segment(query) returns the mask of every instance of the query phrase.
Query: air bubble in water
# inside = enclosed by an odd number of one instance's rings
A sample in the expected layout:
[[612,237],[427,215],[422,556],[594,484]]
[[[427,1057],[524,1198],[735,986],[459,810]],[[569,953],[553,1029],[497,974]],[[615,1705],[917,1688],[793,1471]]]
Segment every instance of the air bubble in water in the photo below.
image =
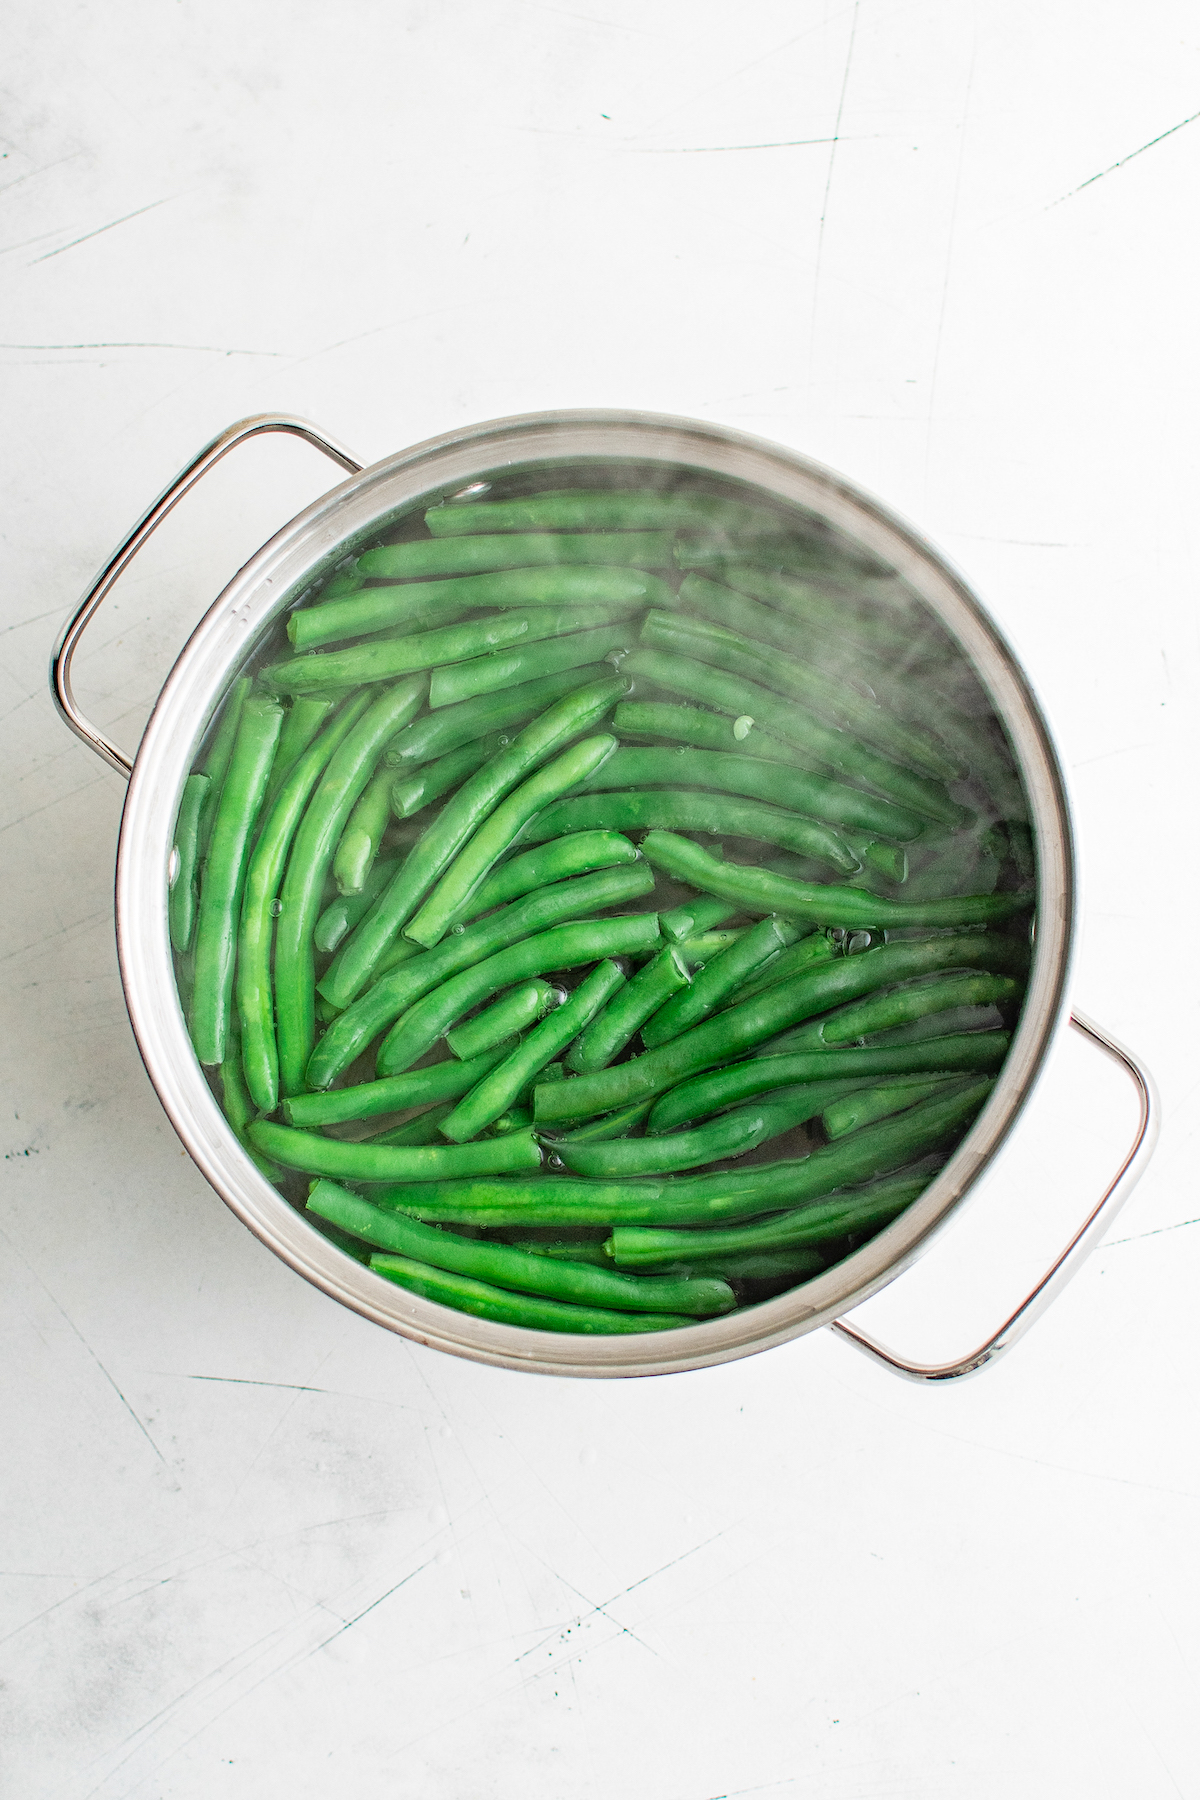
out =
[[735,720],[732,728],[735,739],[740,742],[746,738],[754,725],[754,719],[748,715],[743,715]]
[[280,917],[283,911],[283,903],[278,897],[271,901],[270,912],[272,917]]
[[178,846],[173,846],[169,856],[167,872],[168,887],[173,888],[177,880],[181,862]]

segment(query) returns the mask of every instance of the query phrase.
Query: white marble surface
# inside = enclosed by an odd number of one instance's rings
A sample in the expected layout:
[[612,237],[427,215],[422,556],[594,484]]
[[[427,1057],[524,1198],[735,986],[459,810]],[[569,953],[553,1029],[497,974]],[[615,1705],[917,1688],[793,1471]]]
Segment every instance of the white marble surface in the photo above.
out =
[[[393,1800],[867,1799],[1122,1800],[1200,1796],[1196,1230],[1197,212],[1199,34],[1194,6],[855,0],[369,3],[14,4],[7,13],[0,267],[3,277],[4,1172],[0,1536],[0,1792],[17,1800]],[[109,891],[122,788],[53,717],[43,672],[58,621],[122,530],[199,443],[236,416],[272,408],[308,414],[370,458],[460,423],[551,405],[671,410],[756,431],[821,458],[891,503],[955,557],[1018,644],[1055,720],[1088,867],[1076,997],[1148,1058],[1167,1116],[1159,1158],[1101,1251],[1023,1347],[973,1385],[931,1394],[901,1386],[823,1334],[722,1370],[642,1384],[574,1384],[485,1370],[413,1348],[324,1301],[248,1237],[183,1156],[135,1055],[116,972]],[[980,1332],[1101,1181],[1132,1119],[1121,1083],[1068,1045],[977,1209],[918,1272],[872,1305],[877,1327],[919,1350],[959,1348]],[[328,479],[310,451],[274,442],[247,449],[169,524],[95,633],[81,690],[99,720],[129,744],[185,630],[243,556]]]

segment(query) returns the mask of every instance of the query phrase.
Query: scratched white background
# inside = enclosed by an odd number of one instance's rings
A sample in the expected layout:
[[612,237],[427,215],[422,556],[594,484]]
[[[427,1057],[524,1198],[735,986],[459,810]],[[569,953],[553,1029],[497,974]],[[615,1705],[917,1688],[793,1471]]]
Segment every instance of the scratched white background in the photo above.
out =
[[[867,1800],[1126,1800],[1200,1796],[1196,1223],[1197,219],[1200,29],[1194,4],[966,0],[661,0],[164,3],[11,0],[6,15],[0,226],[3,502],[4,1161],[0,1370],[0,1793],[15,1800],[311,1800],[333,1794],[449,1800]],[[1148,1057],[1167,1108],[1160,1157],[1101,1252],[1013,1358],[960,1392],[909,1390],[823,1334],[723,1370],[643,1384],[573,1384],[481,1369],[409,1347],[326,1302],[251,1240],[183,1157],[138,1061],[120,999],[109,897],[122,785],[58,725],[45,694],[45,658],[61,617],[119,534],[195,448],[234,417],[271,408],[311,415],[369,459],[461,423],[542,407],[592,404],[676,411],[763,433],[836,466],[913,520],[961,564],[1020,648],[1056,723],[1087,865],[1078,1001]],[[878,1328],[917,1352],[965,1349],[1097,1189],[1133,1118],[1121,1081],[1068,1043],[977,1210],[907,1282],[872,1305]],[[330,479],[311,451],[275,441],[245,449],[172,519],[92,635],[80,691],[99,722],[130,745],[185,629],[245,555]]]

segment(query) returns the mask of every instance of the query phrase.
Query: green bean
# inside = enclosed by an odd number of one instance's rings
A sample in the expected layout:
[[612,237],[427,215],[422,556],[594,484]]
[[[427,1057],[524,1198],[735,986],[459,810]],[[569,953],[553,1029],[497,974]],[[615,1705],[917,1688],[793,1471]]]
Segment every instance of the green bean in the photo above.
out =
[[338,703],[333,697],[302,696],[292,702],[285,717],[265,802],[268,807],[272,805],[284,780],[296,762],[323,727]]
[[462,536],[385,545],[367,552],[358,559],[357,577],[382,580],[420,580],[442,576],[483,574],[502,569],[527,569],[564,565],[633,565],[651,569],[672,567],[672,531],[590,533],[539,533]]
[[584,1029],[617,986],[625,982],[623,973],[612,961],[602,961],[590,972],[560,1008],[535,1027],[512,1052],[473,1088],[441,1126],[444,1135],[457,1143],[473,1137],[495,1120],[527,1090],[531,1081]]
[[249,862],[240,924],[235,982],[246,1078],[258,1110],[271,1113],[278,1103],[278,1059],[275,1030],[271,954],[274,931],[273,911],[290,846],[313,790],[331,756],[367,708],[370,695],[362,694],[351,699],[296,761],[272,805]]
[[398,819],[406,819],[420,811],[433,800],[458,787],[462,781],[489,760],[504,744],[501,733],[492,733],[475,740],[409,773],[393,776],[390,797],[391,810]]
[[507,851],[530,820],[559,797],[586,779],[615,748],[616,739],[603,734],[580,740],[538,770],[500,802],[458,852],[414,918],[404,928],[404,935],[429,948],[436,944],[467,905],[493,867]]
[[612,607],[671,606],[672,591],[661,578],[630,567],[550,567],[517,568],[470,574],[451,579],[363,589],[357,594],[290,615],[288,637],[299,648],[388,629],[428,610],[469,609],[499,607]]
[[[634,915],[555,926],[466,968],[412,1006],[386,1036],[376,1061],[379,1075],[396,1074],[418,1060],[459,1017],[500,990],[526,978],[655,947],[659,935],[655,915]],[[538,1095],[571,1087],[572,1083],[558,1082],[537,1088]]]
[[527,896],[464,931],[449,934],[435,950],[416,955],[382,977],[343,1012],[321,1039],[309,1063],[308,1080],[313,1089],[327,1086],[365,1050],[377,1033],[392,1025],[407,1008],[451,976],[493,954],[554,925],[580,920],[603,908],[643,898],[654,889],[653,872],[643,862],[564,881]]
[[889,617],[872,604],[867,584],[858,581],[853,590],[824,574],[799,580],[781,571],[769,571],[744,563],[733,563],[722,568],[722,580],[735,590],[779,608],[804,628],[844,642],[848,636],[891,662],[897,656],[910,659],[936,640],[933,622],[928,613],[915,614],[910,606],[903,615]]
[[627,1136],[651,1111],[654,1101],[638,1103],[614,1113],[608,1114],[556,1139],[555,1142],[582,1143],[592,1143]]
[[240,1039],[236,1027],[236,1020],[232,1020],[226,1041],[226,1053],[219,1070],[222,1109],[226,1119],[247,1154],[268,1180],[276,1181],[281,1171],[249,1143],[245,1130],[256,1116],[256,1109],[247,1087],[244,1074]]
[[994,1037],[1003,1023],[1000,1013],[994,1005],[955,1007],[914,1021],[909,1024],[871,1035],[869,1043],[872,1047],[889,1048],[938,1042],[951,1035],[985,1036]]
[[429,1108],[401,1125],[374,1134],[368,1141],[379,1146],[402,1146],[431,1145],[443,1142],[440,1127],[441,1122],[453,1110],[454,1100],[449,1100]]
[[308,1210],[375,1245],[426,1265],[488,1282],[497,1288],[545,1296],[562,1302],[611,1308],[623,1312],[675,1312],[707,1316],[729,1311],[736,1301],[727,1284],[707,1278],[698,1281],[632,1277],[587,1264],[536,1256],[510,1245],[477,1241],[382,1209],[325,1180],[315,1184],[308,1200]]
[[577,1073],[598,1069],[611,1063],[642,1026],[678,991],[689,986],[691,978],[676,946],[671,945],[649,961],[635,976],[616,993],[575,1042],[565,1060],[568,1068]]
[[781,984],[814,963],[833,960],[838,954],[838,947],[822,933],[814,932],[784,950],[730,991],[728,997],[728,1003],[740,1003]]
[[[747,796],[839,826],[850,826],[901,838],[915,838],[925,827],[925,820],[889,802],[821,776],[780,763],[745,755],[692,749],[622,747],[588,782],[586,792],[618,788],[691,786]],[[622,702],[616,714],[628,713],[634,703]]]
[[456,916],[455,924],[461,924],[535,889],[558,882],[571,875],[638,860],[639,853],[626,837],[616,833],[597,831],[576,834],[553,841],[511,859],[492,871]]
[[[530,613],[506,613],[433,628],[427,631],[366,642],[342,650],[308,652],[262,670],[260,681],[274,692],[293,693],[392,680],[396,677],[483,656],[523,640],[529,642],[557,633],[563,613],[541,610]],[[600,623],[596,609],[570,609],[570,617],[588,625]],[[541,673],[568,665],[551,661]],[[629,636],[627,627],[617,638]]]
[[695,1323],[692,1317],[678,1314],[632,1313],[569,1304],[504,1289],[460,1275],[451,1274],[396,1255],[379,1252],[371,1257],[371,1269],[408,1291],[477,1317],[518,1328],[584,1335],[636,1334],[670,1329]]
[[853,837],[846,837],[849,847],[863,865],[867,876],[878,874],[894,885],[903,885],[908,879],[908,854],[901,845]]
[[908,1073],[993,1072],[1001,1065],[1011,1040],[1006,1032],[964,1034],[920,1045],[891,1048],[854,1048],[760,1056],[686,1080],[652,1103],[646,1130],[656,1134],[701,1120],[732,1105],[787,1085],[852,1077],[862,1087],[874,1076]]
[[592,1117],[656,1095],[692,1075],[727,1062],[789,1027],[837,1005],[906,979],[945,968],[1010,964],[1021,947],[1001,938],[989,943],[989,933],[890,944],[803,971],[790,981],[731,1008],[668,1043],[632,1061],[535,1092],[535,1116],[540,1125]]
[[982,1079],[960,1091],[921,1102],[893,1119],[885,1120],[816,1149],[803,1158],[716,1172],[620,1182],[563,1177],[414,1184],[385,1188],[378,1198],[381,1205],[435,1222],[459,1222],[487,1228],[610,1225],[700,1225],[752,1217],[786,1208],[799,1208],[848,1187],[901,1168],[957,1139],[979,1110],[994,1083]]
[[697,539],[679,538],[674,545],[674,560],[679,569],[723,568],[730,561],[737,563],[752,558],[756,567],[792,570],[828,580],[838,575],[860,581],[869,575],[892,574],[890,570],[856,546],[809,538],[803,541],[794,534],[770,536],[761,535],[742,545],[710,532]]
[[494,1135],[502,1135],[515,1130],[525,1131],[531,1129],[533,1124],[532,1113],[527,1107],[512,1106],[492,1121],[490,1129]]
[[705,964],[686,991],[678,994],[648,1020],[641,1032],[646,1050],[656,1048],[709,1017],[736,988],[796,940],[799,931],[786,921],[768,917],[740,936],[736,942]]
[[748,928],[707,931],[685,938],[676,946],[688,968],[701,967],[742,938]]
[[224,781],[230,762],[243,708],[253,685],[251,677],[240,677],[232,686],[224,702],[220,718],[201,766],[202,772],[210,778],[211,785],[201,811],[198,828],[198,863],[201,870],[206,856]]
[[366,912],[395,873],[399,865],[399,858],[380,858],[371,866],[360,892],[352,895],[337,895],[321,913],[314,931],[314,941],[317,951],[332,954],[348,933]]
[[637,618],[584,629],[581,608],[578,630],[563,626],[564,635],[555,636],[527,633],[524,644],[508,651],[474,657],[438,671],[436,685],[431,682],[430,706],[438,709],[546,675],[608,659],[615,652],[628,650],[637,638]]
[[173,842],[174,874],[171,880],[168,907],[170,938],[175,951],[181,955],[190,948],[196,916],[200,854],[200,820],[212,779],[204,773],[193,773],[185,781],[177,815]]
[[550,491],[502,501],[447,501],[425,512],[425,523],[434,538],[483,532],[669,530],[677,529],[778,530],[778,520],[771,514],[746,503],[695,492],[679,491],[654,493],[641,490],[583,489]]
[[547,981],[535,980],[516,987],[487,1009],[447,1033],[447,1042],[453,1054],[463,1060],[470,1060],[536,1022],[556,1003],[556,991]]
[[848,1044],[960,1005],[1013,1005],[1021,998],[1023,984],[1006,976],[987,972],[943,976],[888,990],[844,1007],[789,1034],[789,1047],[798,1050]]
[[424,1181],[530,1169],[541,1166],[541,1153],[531,1133],[519,1133],[471,1144],[444,1144],[399,1147],[347,1142],[260,1120],[247,1127],[251,1142],[257,1149],[283,1166],[326,1177],[362,1182]]
[[612,1270],[612,1259],[605,1249],[602,1237],[591,1243],[578,1238],[561,1241],[550,1241],[534,1238],[514,1238],[510,1236],[506,1241],[513,1247],[532,1255],[541,1255],[557,1260],[585,1263],[591,1266]]
[[663,738],[718,752],[738,753],[794,767],[811,767],[811,759],[804,759],[796,747],[771,736],[747,717],[732,718],[726,713],[713,712],[690,704],[637,700],[622,703],[615,711],[613,728],[622,739]]
[[326,875],[347,818],[370,777],[386,743],[420,706],[424,693],[424,678],[414,676],[381,693],[357,721],[332,756],[310,800],[295,837],[281,891],[281,913],[277,923],[275,967],[277,1034],[281,1084],[285,1094],[297,1093],[304,1087],[304,1072],[313,1047],[315,986],[313,935]]
[[656,649],[638,648],[626,661],[627,672],[735,715],[760,722],[774,736],[801,747],[809,756],[855,780],[865,781],[905,809],[950,825],[959,825],[968,817],[939,784],[886,759],[845,732],[831,730],[756,682],[733,675],[682,654],[668,654]]
[[649,789],[644,791],[590,793],[548,804],[525,832],[525,840],[542,841],[586,829],[608,829],[626,832],[646,829],[687,830],[748,838],[784,846],[847,873],[862,866],[851,850],[829,827],[811,819],[757,802],[689,789]]
[[[288,623],[287,636],[297,652],[305,652],[348,638],[370,639],[407,637],[421,631],[446,627],[463,619],[471,610],[470,604],[436,591],[443,583],[419,588],[383,588],[360,586],[333,598],[291,613]],[[399,596],[412,594],[411,604],[399,604]],[[388,604],[379,606],[381,597]]]
[[737,908],[724,901],[698,893],[694,898],[659,916],[660,928],[664,936],[673,941],[680,941],[705,934],[737,914]]
[[527,682],[507,691],[483,696],[421,717],[403,731],[389,744],[385,759],[390,767],[407,771],[493,731],[527,723],[562,696],[601,679],[612,679],[612,664],[599,663],[576,669],[565,670]]
[[542,713],[460,787],[419,839],[393,880],[357,928],[321,981],[321,992],[343,1008],[366,986],[380,957],[457,854],[493,810],[518,784],[601,717],[624,689],[623,678],[614,676],[588,685],[562,697]]
[[341,895],[352,896],[361,893],[375,860],[383,834],[391,817],[390,796],[393,777],[390,770],[383,768],[375,773],[361,795],[348,819],[334,857],[333,873]]
[[200,1062],[211,1065],[224,1062],[231,1015],[238,928],[251,836],[261,807],[282,724],[282,708],[268,700],[252,696],[242,709],[238,731],[214,820],[197,919],[193,991],[190,1021],[192,1040]]
[[323,1092],[306,1092],[285,1099],[281,1110],[288,1125],[311,1128],[409,1110],[443,1100],[455,1100],[475,1085],[490,1068],[513,1048],[513,1041],[506,1041],[468,1061],[450,1059],[394,1077]]
[[893,1078],[891,1082],[857,1090],[834,1099],[821,1112],[821,1124],[828,1140],[833,1141],[860,1127],[894,1115],[920,1100],[951,1091],[956,1084],[953,1077],[926,1078],[911,1076]]
[[652,863],[673,876],[760,914],[773,911],[821,926],[880,928],[962,926],[993,923],[1029,909],[1032,902],[1029,895],[1012,893],[942,898],[908,904],[877,897],[861,888],[803,882],[760,868],[721,862],[689,840],[666,831],[651,830],[641,845],[642,853]]
[[680,1263],[701,1268],[715,1260],[724,1271],[728,1258],[756,1253],[798,1250],[864,1231],[874,1232],[911,1206],[929,1186],[930,1174],[914,1177],[908,1172],[860,1189],[834,1194],[822,1203],[811,1204],[761,1222],[706,1230],[656,1229],[618,1226],[609,1240],[610,1256],[619,1267],[638,1268]]

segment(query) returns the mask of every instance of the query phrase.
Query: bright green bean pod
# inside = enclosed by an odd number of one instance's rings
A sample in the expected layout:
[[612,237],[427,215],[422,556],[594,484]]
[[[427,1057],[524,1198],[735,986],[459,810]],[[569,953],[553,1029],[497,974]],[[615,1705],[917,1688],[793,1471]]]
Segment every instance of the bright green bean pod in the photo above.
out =
[[581,615],[578,629],[563,628],[564,635],[534,639],[534,633],[529,631],[520,647],[459,662],[438,671],[436,685],[431,681],[430,708],[448,706],[552,674],[606,660],[616,652],[628,650],[637,640],[638,617],[584,629]]
[[1011,965],[1021,947],[989,933],[893,943],[811,968],[781,986],[735,1006],[639,1058],[535,1092],[535,1117],[542,1128],[560,1121],[590,1118],[661,1093],[688,1077],[730,1061],[794,1024],[888,985],[942,968]]
[[643,856],[678,879],[737,903],[751,913],[776,912],[823,927],[864,928],[965,926],[996,923],[1032,907],[1031,895],[1010,893],[942,898],[910,903],[894,902],[853,886],[812,884],[758,868],[720,861],[689,840],[666,831],[651,830],[641,845]]
[[[378,1075],[397,1074],[419,1059],[456,1020],[495,993],[519,980],[610,958],[656,948],[658,940],[657,919],[651,913],[555,926],[465,969],[419,1001],[399,1019],[382,1044],[376,1063]],[[539,1086],[537,1094],[572,1086],[568,1081]]]
[[524,1131],[532,1129],[532,1112],[525,1106],[512,1106],[494,1120],[490,1128],[494,1135],[502,1135],[512,1131]]
[[278,1164],[328,1178],[365,1182],[425,1181],[539,1168],[542,1154],[531,1134],[516,1133],[471,1144],[443,1144],[412,1146],[384,1146],[369,1142],[352,1143],[261,1120],[247,1127],[251,1144]]
[[212,1066],[224,1062],[231,1015],[238,928],[251,836],[260,811],[283,720],[282,708],[265,698],[251,697],[243,707],[233,750],[213,825],[197,921],[190,1031],[199,1061]]
[[520,985],[484,1011],[446,1033],[447,1042],[453,1054],[464,1061],[472,1059],[537,1022],[556,1001],[556,990],[542,979]]
[[660,915],[660,928],[664,936],[673,941],[680,941],[705,934],[713,928],[723,925],[727,920],[737,915],[737,908],[726,902],[699,893],[692,899]]
[[211,776],[195,772],[187,778],[180,801],[174,833],[173,852],[175,861],[174,874],[170,884],[168,907],[170,937],[173,949],[182,956],[190,947],[196,919],[200,857],[200,820],[211,785]]
[[690,985],[691,977],[677,947],[672,944],[656,956],[616,993],[573,1045],[565,1060],[568,1068],[577,1074],[597,1069],[611,1063],[642,1026],[673,996]]
[[424,677],[413,677],[383,692],[355,723],[326,766],[297,831],[281,889],[281,911],[277,922],[275,968],[277,1035],[281,1085],[285,1095],[302,1091],[304,1072],[313,1047],[315,1016],[314,928],[320,912],[325,877],[348,816],[371,776],[385,745],[418,709],[424,696]]
[[278,1058],[275,1031],[271,953],[274,934],[273,908],[284,871],[288,851],[312,792],[327,762],[370,703],[365,693],[350,700],[294,763],[275,799],[249,861],[240,922],[235,983],[247,1084],[259,1111],[270,1113],[278,1103]]
[[452,1111],[454,1103],[451,1099],[429,1108],[416,1117],[400,1125],[373,1135],[369,1141],[378,1146],[409,1146],[438,1144],[444,1141],[440,1129],[441,1122]]
[[648,1101],[639,1103],[595,1120],[555,1140],[559,1142],[589,1143],[606,1141],[628,1135],[650,1112],[654,1102]]
[[381,546],[362,555],[357,564],[358,579],[420,581],[444,576],[484,574],[503,569],[529,570],[564,565],[638,566],[645,569],[672,568],[673,531],[644,532],[560,533],[549,532],[467,535]]
[[1003,1062],[1011,1039],[1003,1032],[961,1034],[917,1045],[814,1051],[761,1056],[688,1079],[652,1102],[646,1129],[654,1134],[699,1121],[730,1106],[789,1085],[852,1077],[862,1087],[873,1077],[911,1073],[994,1073]]
[[579,1262],[610,1270],[613,1266],[611,1257],[604,1247],[603,1239],[598,1237],[593,1241],[588,1241],[581,1237],[560,1241],[552,1241],[536,1238],[518,1238],[511,1235],[503,1241],[530,1254],[546,1256],[558,1260]]
[[682,1314],[636,1313],[575,1305],[497,1287],[386,1252],[371,1256],[371,1270],[411,1292],[474,1316],[518,1328],[584,1335],[634,1334],[672,1329],[695,1323],[695,1318]]
[[390,795],[391,810],[398,819],[405,819],[416,814],[435,799],[456,788],[503,747],[502,734],[491,733],[462,746],[442,757],[421,765],[410,773],[393,774]]
[[336,896],[321,913],[314,931],[314,942],[317,950],[326,954],[332,954],[386,886],[399,866],[399,858],[379,858],[369,870],[360,893]]
[[515,1046],[508,1040],[467,1061],[451,1059],[397,1076],[322,1092],[301,1093],[284,1100],[282,1110],[286,1123],[303,1128],[312,1128],[410,1110],[444,1100],[455,1100],[476,1084],[488,1070]]
[[747,503],[696,492],[675,491],[654,493],[642,490],[584,489],[552,491],[501,501],[447,501],[425,512],[425,522],[432,536],[439,538],[462,534],[553,530],[572,531],[711,529],[748,532],[779,531],[779,522],[774,515]]
[[407,771],[489,733],[527,723],[564,695],[601,679],[612,679],[612,664],[599,663],[540,677],[508,690],[484,696],[422,716],[402,732],[389,744],[385,759],[390,767]]
[[634,700],[622,703],[614,714],[613,728],[622,739],[663,738],[720,753],[733,753],[784,764],[791,768],[802,767],[811,770],[812,758],[806,759],[797,748],[765,732],[749,717],[732,718],[727,713],[715,712],[693,705],[661,701]]
[[768,917],[740,936],[736,942],[705,964],[685,992],[679,993],[648,1020],[642,1031],[643,1042],[648,1050],[663,1044],[706,1019],[745,981],[796,940],[799,931],[786,921]]
[[514,857],[492,871],[456,916],[455,923],[461,924],[538,888],[555,883],[573,875],[638,860],[639,852],[627,838],[617,833],[598,831],[576,834],[556,840]]
[[266,798],[266,806],[272,805],[288,773],[325,724],[338,703],[332,696],[301,696],[292,702],[285,717]]
[[762,725],[770,734],[794,744],[816,760],[851,779],[868,783],[891,801],[913,812],[956,827],[969,817],[948,795],[942,786],[887,759],[849,735],[820,724],[809,713],[749,679],[722,670],[681,653],[639,647],[626,662],[628,672],[692,699]]
[[[360,586],[334,598],[294,612],[288,620],[288,639],[298,652],[306,652],[348,638],[387,637],[396,638],[458,623],[472,608],[448,595],[431,591],[447,584],[436,583],[418,588],[382,588]],[[399,596],[411,594],[413,599],[407,604],[399,604]],[[388,603],[380,607],[381,597]]]
[[391,815],[390,796],[393,777],[391,771],[385,768],[376,772],[361,795],[350,815],[334,856],[333,875],[343,897],[360,894],[369,875]]
[[434,951],[418,953],[384,975],[344,1011],[319,1041],[308,1067],[309,1086],[325,1088],[366,1049],[372,1039],[425,994],[461,970],[551,926],[583,919],[604,908],[643,898],[654,889],[653,873],[646,864],[606,869],[532,893],[464,931],[450,933]]
[[458,1143],[475,1136],[521,1097],[543,1069],[583,1030],[616,987],[625,981],[622,971],[612,961],[602,961],[589,973],[559,1009],[546,1018],[466,1095],[451,1115],[442,1124],[443,1135]]
[[230,762],[243,708],[253,685],[251,677],[240,677],[232,686],[223,704],[220,718],[201,766],[201,771],[210,778],[211,785],[201,811],[198,830],[198,858],[201,871],[205,860],[224,781]]
[[[697,749],[624,746],[587,782],[587,793],[617,788],[680,787],[708,788],[748,797],[837,826],[879,831],[896,838],[912,838],[925,829],[926,822],[915,814],[869,794],[796,767],[750,756]],[[634,703],[624,702],[616,712],[628,712]]]
[[575,1304],[612,1308],[624,1312],[676,1312],[706,1317],[728,1311],[736,1304],[733,1293],[723,1281],[633,1277],[588,1264],[537,1256],[509,1245],[473,1240],[382,1209],[330,1182],[317,1182],[308,1198],[308,1210],[383,1249],[434,1267],[482,1280],[498,1287]]
[[686,938],[677,944],[680,955],[688,968],[701,967],[723,952],[745,935],[747,928],[709,930]]
[[896,988],[842,1008],[790,1035],[789,1049],[817,1049],[824,1045],[844,1045],[959,1006],[989,1004],[1003,1006],[1017,1004],[1023,991],[1023,983],[1006,976],[983,972],[948,975]]
[[837,1097],[821,1112],[821,1124],[828,1140],[833,1141],[877,1120],[893,1116],[918,1101],[951,1091],[956,1084],[953,1077],[929,1078],[906,1076]]
[[740,1003],[781,984],[815,963],[835,960],[840,950],[824,933],[814,932],[784,950],[739,984],[728,992],[728,1004]]
[[814,820],[754,801],[690,789],[650,789],[645,791],[588,793],[549,804],[524,832],[525,840],[542,841],[583,830],[606,829],[621,831],[656,830],[702,831],[714,835],[743,837],[777,845],[824,863],[842,872],[856,872],[861,866],[857,857],[830,827]]
[[466,842],[501,801],[527,777],[601,717],[625,688],[623,678],[614,676],[568,693],[544,711],[457,790],[415,845],[396,876],[348,940],[321,981],[321,992],[338,1006],[346,1007],[369,981],[380,957]]
[[592,773],[614,749],[617,741],[606,733],[581,740],[539,769],[498,804],[460,850],[414,918],[403,928],[406,937],[431,948],[441,939],[489,873],[533,817]]

